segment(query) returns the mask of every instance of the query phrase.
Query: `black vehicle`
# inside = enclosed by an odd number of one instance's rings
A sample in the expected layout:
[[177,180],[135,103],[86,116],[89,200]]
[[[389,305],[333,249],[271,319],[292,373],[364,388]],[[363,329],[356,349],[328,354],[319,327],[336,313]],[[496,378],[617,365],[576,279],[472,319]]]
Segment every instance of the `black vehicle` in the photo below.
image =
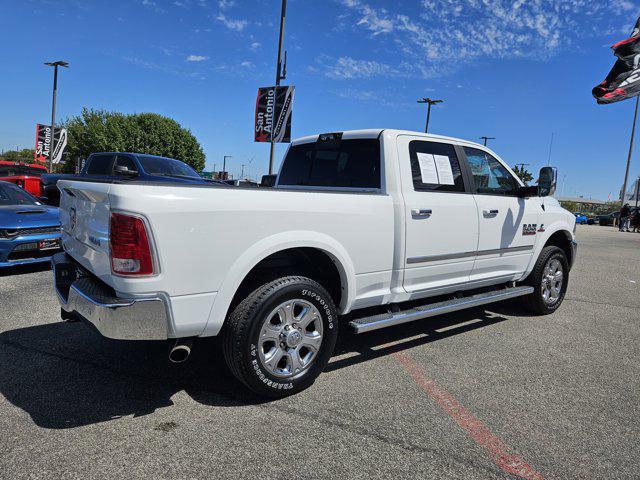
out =
[[600,226],[610,226],[614,225],[614,223],[619,217],[619,212],[610,212],[612,213],[597,216],[597,220]]
[[196,171],[182,161],[170,158],[144,154],[119,152],[115,153],[94,153],[88,157],[80,174],[46,174],[41,176],[43,200],[50,205],[59,206],[60,193],[57,187],[57,182],[62,179],[92,181],[130,180],[176,183],[198,184],[207,183]]

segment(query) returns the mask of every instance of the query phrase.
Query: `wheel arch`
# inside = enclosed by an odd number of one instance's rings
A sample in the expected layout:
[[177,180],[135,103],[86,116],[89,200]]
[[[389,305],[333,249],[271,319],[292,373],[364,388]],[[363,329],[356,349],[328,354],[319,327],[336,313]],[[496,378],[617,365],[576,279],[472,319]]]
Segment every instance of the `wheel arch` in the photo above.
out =
[[525,280],[531,273],[540,254],[545,247],[551,245],[557,246],[563,250],[567,256],[570,267],[575,259],[575,251],[572,245],[573,239],[573,235],[564,222],[555,222],[549,225],[541,238],[537,239],[536,245],[528,266],[520,281]]
[[[309,274],[310,261],[317,267],[326,271],[325,279],[339,279],[339,288],[329,284],[327,289],[332,295],[339,313],[348,313],[355,297],[355,272],[353,263],[345,248],[333,238],[323,233],[306,231],[297,232],[283,232],[264,239],[252,246],[239,257],[226,274],[224,280],[217,293],[205,327],[202,336],[213,336],[219,333],[227,317],[231,307],[238,302],[238,297],[251,286],[251,280],[259,276],[259,271],[271,268],[284,268],[278,271],[289,274],[294,272],[294,268],[285,268],[297,265],[294,259],[307,258],[298,274]],[[290,265],[285,265],[288,259]],[[317,266],[313,261],[319,262]]]
[[556,246],[563,250],[567,258],[569,265],[572,265],[574,260],[574,252],[572,247],[573,235],[568,231],[563,229],[559,229],[552,233],[546,241],[543,247],[552,246]]

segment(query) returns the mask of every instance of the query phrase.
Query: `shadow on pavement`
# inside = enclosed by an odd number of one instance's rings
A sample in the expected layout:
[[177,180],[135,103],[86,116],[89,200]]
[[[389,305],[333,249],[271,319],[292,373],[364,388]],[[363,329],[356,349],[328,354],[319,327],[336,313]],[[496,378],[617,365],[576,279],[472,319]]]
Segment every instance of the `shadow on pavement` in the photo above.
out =
[[[38,426],[45,428],[62,429],[98,423],[129,415],[140,416],[152,413],[159,408],[173,405],[172,396],[183,391],[203,405],[230,407],[264,402],[245,390],[227,370],[217,338],[198,340],[189,361],[178,366],[168,364],[167,357],[170,346],[169,342],[126,342],[105,339],[84,323],[55,323],[7,331],[0,334],[0,393],[11,403],[27,412]],[[367,334],[355,335],[343,328],[335,352],[336,358],[353,351],[359,354],[332,361],[327,367],[328,371],[346,367],[401,350],[417,346],[506,320],[477,309]]]
[[12,267],[0,267],[0,277],[3,277],[17,275],[21,275],[33,273],[46,271],[51,269],[51,266],[49,262],[44,262],[40,263],[23,265]]
[[[505,317],[488,312],[480,308],[475,308],[421,321],[417,321],[394,327],[357,335],[347,329],[347,325],[343,327],[334,352],[334,360],[330,362],[324,371],[332,371],[358,364],[373,359],[416,347],[498,323],[507,320]],[[335,359],[347,354],[346,358]],[[358,355],[348,355],[354,353]]]

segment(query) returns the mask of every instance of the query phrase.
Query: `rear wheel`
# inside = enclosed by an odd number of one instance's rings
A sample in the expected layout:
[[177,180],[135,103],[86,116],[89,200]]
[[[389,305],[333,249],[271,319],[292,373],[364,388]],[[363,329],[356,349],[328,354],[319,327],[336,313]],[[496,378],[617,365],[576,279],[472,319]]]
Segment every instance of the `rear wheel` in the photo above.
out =
[[559,308],[565,297],[569,276],[569,263],[563,250],[554,246],[549,246],[544,248],[540,254],[532,272],[524,283],[534,288],[534,292],[524,298],[525,306],[534,313],[544,315],[552,313]]
[[325,367],[333,351],[337,335],[337,318],[334,304],[328,292],[314,280],[304,277],[291,276],[282,278],[263,284],[236,306],[229,318],[223,334],[224,353],[226,362],[234,375],[251,390],[260,395],[277,398],[293,394],[309,387]]

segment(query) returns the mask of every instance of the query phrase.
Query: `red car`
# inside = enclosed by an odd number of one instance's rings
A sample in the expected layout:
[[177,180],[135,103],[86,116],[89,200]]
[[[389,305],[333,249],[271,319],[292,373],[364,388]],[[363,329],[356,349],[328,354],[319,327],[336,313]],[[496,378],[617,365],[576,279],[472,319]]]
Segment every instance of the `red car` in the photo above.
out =
[[16,163],[4,160],[0,160],[0,180],[6,181],[15,184],[39,199],[42,195],[40,176],[47,173],[47,169],[43,166],[39,164],[32,164]]

